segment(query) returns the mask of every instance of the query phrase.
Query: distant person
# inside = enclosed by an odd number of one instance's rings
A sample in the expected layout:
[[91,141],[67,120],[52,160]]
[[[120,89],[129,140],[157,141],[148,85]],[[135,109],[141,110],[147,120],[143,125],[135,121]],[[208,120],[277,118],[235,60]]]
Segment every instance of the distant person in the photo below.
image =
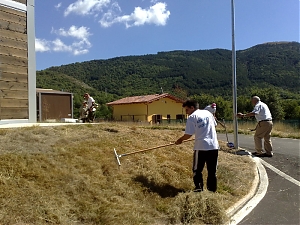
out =
[[84,95],[84,99],[86,100],[88,108],[90,109],[93,105],[94,102],[95,104],[95,99],[94,101],[93,97],[90,96],[89,93],[85,93]]
[[193,178],[195,186],[195,192],[199,192],[203,191],[203,181],[202,172],[206,162],[207,169],[208,173],[207,182],[207,188],[209,191],[216,192],[217,188],[217,179],[216,175],[218,156],[218,151],[219,147],[216,130],[215,131],[216,122],[212,114],[206,110],[199,110],[199,104],[194,100],[189,100],[183,103],[183,108],[184,106],[186,112],[189,116],[186,123],[185,134],[174,143],[178,145],[189,138],[195,134],[194,152],[193,167],[193,172],[194,176]]
[[84,99],[85,99],[87,103],[88,113],[87,121],[89,122],[93,122],[94,120],[96,108],[95,107],[95,99],[94,101],[93,97],[90,96],[89,93],[85,93],[84,95]]
[[216,103],[213,103],[209,105],[204,108],[204,110],[207,110],[212,113],[215,118],[216,116],[215,117],[216,111],[216,105],[217,107]]
[[217,107],[216,103],[213,103],[209,105],[204,108],[204,110],[206,110],[212,113],[215,119],[218,123],[224,127],[226,126],[221,122],[219,121],[218,120],[216,116],[216,105]]
[[79,110],[80,116],[79,120],[80,119],[84,124],[87,120],[88,114],[88,111],[87,102],[84,101],[81,106]]
[[[255,149],[257,151],[252,153],[252,154],[259,157],[272,157],[273,155],[273,148],[271,140],[271,133],[273,126],[271,113],[268,107],[265,103],[261,102],[259,97],[258,96],[254,96],[251,98],[251,102],[254,107],[253,111],[245,114],[239,113],[238,112],[237,117],[242,118],[255,116],[256,119],[258,123],[255,130],[254,140],[255,144]],[[264,145],[265,153],[263,153],[262,144],[262,139],[264,139]]]

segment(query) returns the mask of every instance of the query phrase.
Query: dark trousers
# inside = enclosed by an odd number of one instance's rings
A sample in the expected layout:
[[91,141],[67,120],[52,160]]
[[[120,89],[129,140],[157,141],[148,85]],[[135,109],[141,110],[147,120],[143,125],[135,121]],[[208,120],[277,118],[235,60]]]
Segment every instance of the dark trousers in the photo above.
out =
[[209,191],[216,192],[217,188],[217,178],[216,174],[218,158],[218,150],[212,150],[206,151],[196,150],[194,151],[193,170],[193,178],[196,189],[204,190],[203,189],[203,180],[202,173],[205,163],[207,168],[208,173],[207,182],[207,188]]
[[95,118],[95,113],[93,111],[89,111],[87,119],[87,122],[93,122]]

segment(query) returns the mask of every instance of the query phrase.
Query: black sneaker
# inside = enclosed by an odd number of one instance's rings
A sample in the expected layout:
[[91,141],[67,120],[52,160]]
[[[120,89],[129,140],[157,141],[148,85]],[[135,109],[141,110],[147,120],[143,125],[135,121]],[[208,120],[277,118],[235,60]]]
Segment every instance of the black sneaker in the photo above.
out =
[[196,188],[192,191],[195,192],[202,192],[202,189],[200,188],[198,189]]
[[258,157],[271,157],[269,158],[273,157],[273,154],[271,154],[264,153]]
[[262,153],[254,152],[250,153],[254,156],[257,156],[259,157],[264,154]]

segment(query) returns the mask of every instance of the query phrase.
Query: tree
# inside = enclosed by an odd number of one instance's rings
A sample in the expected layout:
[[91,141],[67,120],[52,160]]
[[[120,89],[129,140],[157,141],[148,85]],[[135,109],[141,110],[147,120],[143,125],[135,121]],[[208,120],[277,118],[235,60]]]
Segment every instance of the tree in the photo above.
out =
[[196,100],[199,104],[199,108],[202,109],[203,109],[208,105],[214,102],[215,100],[213,99],[216,99],[212,96],[208,94],[202,94],[200,95],[195,95],[191,96],[191,100],[192,99]]
[[281,104],[284,110],[285,114],[285,119],[300,119],[300,100],[290,99],[286,99],[288,100],[281,100]]
[[96,112],[96,118],[111,119],[112,117],[112,108],[107,106],[106,104],[103,104],[99,107],[98,108]]
[[252,107],[251,101],[249,96],[238,96],[237,99],[237,112],[241,112],[244,113],[249,112],[253,110],[253,105]]
[[202,94],[200,95],[196,95],[192,96],[192,99],[196,100],[199,104],[200,109],[203,109],[208,105],[214,102],[215,103],[217,104],[217,108],[216,115],[217,118],[232,119],[232,102],[229,101],[220,96],[216,97],[206,94]]
[[217,105],[216,117],[219,118],[224,118],[226,120],[232,120],[233,118],[233,114],[232,101],[225,100],[223,97],[220,96],[215,99],[215,102]]

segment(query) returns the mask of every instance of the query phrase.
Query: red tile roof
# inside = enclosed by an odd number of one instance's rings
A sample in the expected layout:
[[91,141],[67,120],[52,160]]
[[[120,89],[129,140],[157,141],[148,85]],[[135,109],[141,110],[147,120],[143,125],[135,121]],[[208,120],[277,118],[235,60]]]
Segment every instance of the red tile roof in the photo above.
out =
[[167,93],[163,93],[165,94],[157,94],[151,95],[137,96],[127,97],[111,102],[107,103],[107,105],[115,105],[126,104],[143,103],[150,103],[154,101],[158,100],[162,98],[169,98],[179,103],[183,103],[184,101],[178,98]]

